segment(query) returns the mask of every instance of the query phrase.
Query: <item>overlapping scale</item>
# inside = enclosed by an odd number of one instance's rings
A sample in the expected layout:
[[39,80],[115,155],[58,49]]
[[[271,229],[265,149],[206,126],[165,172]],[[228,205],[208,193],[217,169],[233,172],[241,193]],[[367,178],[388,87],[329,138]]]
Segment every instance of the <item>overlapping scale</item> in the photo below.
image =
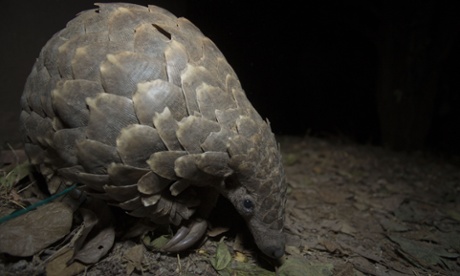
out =
[[147,162],[153,172],[164,178],[172,180],[176,180],[179,178],[176,174],[174,169],[175,167],[174,162],[175,164],[176,159],[182,156],[187,155],[187,151],[165,151],[153,153]]
[[123,163],[134,167],[143,168],[149,167],[146,161],[152,153],[158,152],[167,150],[166,148],[157,131],[157,130],[149,126],[137,124],[133,124],[122,129],[116,141],[117,150]]
[[113,54],[107,54],[107,59],[100,64],[100,68],[102,85],[107,93],[123,96],[131,98],[136,91],[139,83],[160,79],[167,80],[163,59],[153,58],[148,56],[127,51],[124,51]]
[[107,169],[112,162],[118,163],[122,162],[115,147],[105,144],[95,140],[86,139],[81,141],[76,144],[77,155],[78,161],[85,169],[88,172],[96,174],[107,174]]
[[110,183],[120,186],[133,184],[138,182],[142,177],[151,172],[148,168],[141,168],[135,167],[120,163],[110,163],[107,169],[107,172],[110,178]]
[[59,117],[59,119],[66,127],[73,128],[87,126],[89,119],[89,110],[87,109],[85,101],[87,97],[94,97],[98,94],[103,92],[103,88],[99,82],[84,80],[68,80],[64,81],[60,81],[54,90],[52,90],[51,95],[54,109]]
[[76,143],[85,139],[85,133],[84,128],[63,129],[54,133],[53,140],[53,147],[61,159],[65,163],[58,164],[54,164],[57,165],[73,166],[78,164],[78,159],[76,153],[76,146],[75,148]]
[[137,124],[138,122],[134,109],[133,103],[131,99],[124,97],[106,93],[100,93],[95,97],[86,99],[86,102],[89,107],[90,116],[86,133],[88,139],[96,140],[109,145],[116,146],[116,140],[123,128],[131,124]]
[[135,28],[134,33],[134,51],[137,53],[142,53],[151,57],[160,59],[165,58],[165,48],[167,47],[169,39],[163,35],[151,24],[144,21]]
[[111,199],[112,200],[116,202],[121,202],[129,200],[136,197],[138,195],[136,182],[135,184],[119,186],[117,185],[104,185],[103,189]]
[[159,134],[162,140],[166,146],[168,150],[173,151],[177,151],[183,149],[176,135],[178,127],[178,123],[173,117],[168,107],[165,107],[162,113],[156,113],[153,119],[153,123]]
[[164,54],[166,62],[166,68],[169,82],[170,82],[177,86],[182,86],[182,79],[181,77],[182,73],[187,66],[188,62],[189,62],[187,53],[183,45],[174,40],[173,40],[168,43],[167,49],[166,47]]
[[226,110],[231,109],[236,107],[235,103],[234,103],[230,94],[223,91],[219,87],[212,86],[206,83],[204,83],[199,86],[196,89],[197,103],[201,114],[206,118],[212,120],[216,120],[216,110]]
[[152,125],[155,113],[162,113],[166,106],[175,120],[178,121],[187,115],[185,105],[185,99],[180,87],[160,79],[147,82],[142,82],[137,85],[137,90],[133,97],[134,106],[136,114],[142,124],[148,125]]
[[141,194],[148,195],[153,195],[157,194],[161,192],[169,186],[171,182],[171,180],[163,178],[151,171],[141,177],[137,183],[138,189],[138,190]]
[[178,128],[176,132],[177,137],[180,143],[185,150],[189,153],[198,153],[202,152],[201,144],[204,142],[211,132],[218,132],[221,127],[217,122],[206,119],[207,118],[193,116],[186,117],[178,123]]

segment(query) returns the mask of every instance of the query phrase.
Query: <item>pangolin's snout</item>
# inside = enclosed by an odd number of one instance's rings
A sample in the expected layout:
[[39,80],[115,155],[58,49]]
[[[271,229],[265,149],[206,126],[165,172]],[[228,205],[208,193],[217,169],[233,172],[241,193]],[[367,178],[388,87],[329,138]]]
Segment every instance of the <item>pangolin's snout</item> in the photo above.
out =
[[274,245],[273,246],[269,246],[260,250],[264,251],[263,252],[263,253],[272,258],[277,259],[283,256],[285,252],[284,246]]
[[279,258],[283,256],[285,252],[286,237],[282,230],[273,230],[268,228],[267,226],[260,222],[254,220],[249,222],[249,227],[252,234],[254,238],[256,244],[261,251],[266,255],[270,257],[275,259]]

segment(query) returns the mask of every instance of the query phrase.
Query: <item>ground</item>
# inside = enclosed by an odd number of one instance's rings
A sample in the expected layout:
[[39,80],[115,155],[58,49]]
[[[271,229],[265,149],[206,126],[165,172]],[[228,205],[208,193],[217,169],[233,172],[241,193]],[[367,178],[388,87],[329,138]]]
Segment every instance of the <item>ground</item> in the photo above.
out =
[[[230,208],[225,203],[221,203],[214,218],[214,228],[198,248],[179,254],[167,254],[152,250],[148,238],[133,240],[117,241],[107,255],[94,265],[85,265],[77,261],[65,269],[71,254],[63,245],[66,237],[30,257],[14,257],[5,253],[0,256],[0,269],[2,275],[45,275],[78,275],[342,275],[460,275],[460,159],[419,152],[409,154],[395,152],[378,147],[358,145],[342,139],[322,139],[310,137],[279,137],[283,155],[288,184],[285,231],[287,238],[286,254],[281,261],[270,261],[256,250],[246,229],[242,228],[240,222],[231,212],[221,215]],[[16,183],[13,188],[3,189],[1,206],[4,210],[22,198],[18,188],[21,183]],[[9,153],[3,151],[4,160]]]

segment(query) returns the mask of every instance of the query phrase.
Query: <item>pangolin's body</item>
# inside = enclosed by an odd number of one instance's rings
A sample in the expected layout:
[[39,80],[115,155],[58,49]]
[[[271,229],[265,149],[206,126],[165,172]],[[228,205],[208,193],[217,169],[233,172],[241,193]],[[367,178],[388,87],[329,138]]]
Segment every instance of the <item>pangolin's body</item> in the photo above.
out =
[[[27,81],[21,101],[23,111],[20,116],[26,151],[30,160],[47,179],[50,192],[56,191],[61,183],[81,183],[80,189],[91,196],[100,198],[123,209],[132,216],[150,218],[154,223],[182,225],[190,221],[203,221],[220,194],[228,198],[247,223],[259,248],[270,257],[280,257],[284,252],[283,224],[286,187],[278,146],[267,122],[262,119],[247,99],[235,73],[217,47],[191,23],[155,6],[143,7],[130,4],[98,4],[99,9],[82,12],[63,29],[51,38],[42,50]],[[184,241],[182,246],[170,247],[170,251],[182,250],[192,244]],[[201,236],[205,230],[195,230],[194,236]]]

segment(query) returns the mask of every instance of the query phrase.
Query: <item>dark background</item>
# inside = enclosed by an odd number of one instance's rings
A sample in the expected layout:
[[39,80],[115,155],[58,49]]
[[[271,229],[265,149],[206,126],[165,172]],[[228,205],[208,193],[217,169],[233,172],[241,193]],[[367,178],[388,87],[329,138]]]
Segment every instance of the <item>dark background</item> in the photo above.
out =
[[[276,134],[333,136],[338,135],[358,142],[382,145],[401,150],[427,150],[445,153],[460,154],[460,84],[459,80],[460,48],[460,11],[454,1],[290,1],[267,3],[269,1],[223,1],[152,0],[148,1],[130,1],[141,5],[154,4],[164,7],[176,15],[188,18],[216,43],[236,71],[249,98],[261,115],[269,119]],[[1,39],[0,60],[0,141],[3,147],[6,142],[17,145],[20,138],[17,130],[19,111],[19,99],[26,79],[41,48],[52,35],[59,30],[80,11],[93,8],[91,0],[31,0],[27,1],[1,0],[0,26]]]

